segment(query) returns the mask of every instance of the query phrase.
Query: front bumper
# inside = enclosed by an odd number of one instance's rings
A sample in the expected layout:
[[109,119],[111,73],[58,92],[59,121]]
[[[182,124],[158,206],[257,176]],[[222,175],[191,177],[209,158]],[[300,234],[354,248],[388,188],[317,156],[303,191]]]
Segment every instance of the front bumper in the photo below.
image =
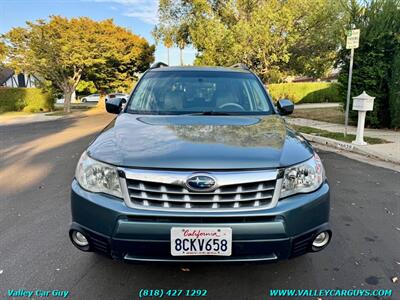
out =
[[[307,194],[300,194],[280,200],[276,207],[264,210],[244,212],[222,213],[198,213],[155,211],[147,211],[128,208],[122,200],[107,195],[91,193],[81,188],[75,179],[72,184],[71,202],[72,216],[71,230],[77,230],[83,232],[89,238],[90,250],[100,252],[117,259],[132,261],[223,261],[227,262],[238,261],[271,261],[293,257],[311,251],[311,242],[318,233],[325,230],[329,230],[328,224],[329,216],[329,185],[325,182],[317,191]],[[186,257],[175,257],[170,255],[170,228],[179,226],[186,227],[232,227],[232,256],[228,257],[210,256]]]

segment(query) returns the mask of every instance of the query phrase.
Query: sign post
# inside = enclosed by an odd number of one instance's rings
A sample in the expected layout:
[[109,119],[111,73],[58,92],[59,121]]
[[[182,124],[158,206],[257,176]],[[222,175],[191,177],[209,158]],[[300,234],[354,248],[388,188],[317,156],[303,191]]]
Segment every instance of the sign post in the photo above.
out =
[[360,31],[359,29],[352,29],[354,30],[349,30],[347,34],[346,45],[346,49],[351,49],[350,61],[349,72],[348,84],[347,95],[346,103],[345,120],[345,127],[344,136],[348,135],[347,134],[348,120],[349,114],[349,110],[351,91],[351,85],[352,77],[353,65],[354,53],[354,49],[359,47],[359,43]]

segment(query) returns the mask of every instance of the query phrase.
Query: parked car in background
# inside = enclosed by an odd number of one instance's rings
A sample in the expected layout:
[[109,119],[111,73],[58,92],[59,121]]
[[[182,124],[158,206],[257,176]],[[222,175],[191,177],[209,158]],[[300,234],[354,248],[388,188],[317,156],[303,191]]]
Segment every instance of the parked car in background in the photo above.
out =
[[105,99],[106,102],[110,100],[111,99],[120,98],[126,101],[127,99],[128,101],[129,96],[128,94],[120,93],[110,93],[112,94],[108,94]]
[[100,94],[90,94],[92,95],[85,96],[81,98],[81,102],[83,103],[90,102],[98,102],[100,98]]

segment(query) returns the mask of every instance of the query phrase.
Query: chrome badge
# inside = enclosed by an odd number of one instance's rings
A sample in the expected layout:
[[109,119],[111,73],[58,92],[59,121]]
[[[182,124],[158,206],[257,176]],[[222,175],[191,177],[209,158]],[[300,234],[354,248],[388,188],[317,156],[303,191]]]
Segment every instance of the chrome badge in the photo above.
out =
[[214,190],[217,186],[217,183],[216,179],[211,176],[207,174],[192,174],[186,181],[186,185],[189,189],[193,191],[197,191],[201,192]]

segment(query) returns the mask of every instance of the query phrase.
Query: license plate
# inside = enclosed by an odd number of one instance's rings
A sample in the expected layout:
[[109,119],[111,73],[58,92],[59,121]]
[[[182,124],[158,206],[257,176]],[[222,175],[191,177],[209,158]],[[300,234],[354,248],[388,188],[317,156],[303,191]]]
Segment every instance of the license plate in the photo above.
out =
[[232,248],[232,228],[204,228],[196,227],[198,228],[191,227],[187,228],[177,227],[171,227],[171,256],[195,256],[202,255],[225,256],[230,256]]

